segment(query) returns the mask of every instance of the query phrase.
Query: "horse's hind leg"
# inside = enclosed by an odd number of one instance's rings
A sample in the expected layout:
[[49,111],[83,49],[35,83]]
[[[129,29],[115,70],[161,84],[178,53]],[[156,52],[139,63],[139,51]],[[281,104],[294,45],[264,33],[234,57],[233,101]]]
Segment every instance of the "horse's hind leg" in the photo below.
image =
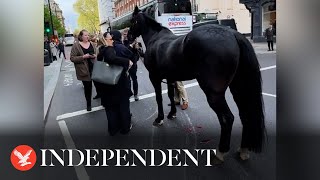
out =
[[174,82],[169,80],[167,80],[168,94],[168,96],[170,100],[171,105],[171,109],[167,117],[167,118],[172,120],[172,119],[176,118],[176,108],[174,100]]
[[150,80],[154,87],[156,96],[156,99],[158,107],[158,116],[153,123],[154,126],[159,126],[163,124],[164,115],[163,106],[162,94],[161,85],[161,79],[157,78],[152,77],[154,76],[149,75]]
[[234,117],[231,111],[230,110],[225,98],[225,90],[221,90],[221,92],[216,92],[218,91],[214,89],[209,87],[210,88],[204,88],[202,83],[198,79],[200,87],[204,90],[204,91],[206,95],[208,103],[209,103],[210,107],[214,110],[218,117],[221,128],[219,147],[217,151],[216,157],[214,161],[216,163],[222,163],[224,160],[224,155],[229,151],[230,147],[230,143],[232,127],[234,121]]
[[224,155],[229,151],[230,147],[230,143],[232,127],[234,121],[234,117],[227,104],[224,93],[217,94],[213,92],[208,92],[207,95],[208,102],[210,106],[216,113],[218,117],[221,128],[221,130],[219,146],[216,157],[221,161],[223,162],[224,160]]

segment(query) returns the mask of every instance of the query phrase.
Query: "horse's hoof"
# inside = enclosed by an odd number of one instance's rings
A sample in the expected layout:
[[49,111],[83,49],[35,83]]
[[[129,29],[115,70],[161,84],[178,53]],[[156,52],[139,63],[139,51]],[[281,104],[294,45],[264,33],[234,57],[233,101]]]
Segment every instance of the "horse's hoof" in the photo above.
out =
[[166,117],[171,120],[175,119],[177,117],[176,114],[176,113],[172,114],[173,115],[170,114]]
[[239,148],[238,150],[240,159],[244,161],[249,159],[250,157],[249,150],[246,148]]
[[211,161],[213,165],[220,165],[224,163],[224,162],[223,158],[222,160],[220,159],[215,155],[213,155],[212,161]]
[[153,122],[153,126],[159,126],[163,125],[163,120],[160,120],[160,122],[155,121]]
[[219,152],[219,149],[218,151],[217,149],[216,154],[213,155],[213,158],[212,163],[216,165],[219,165],[223,163],[224,161],[224,157],[227,153],[226,151],[225,153]]
[[244,153],[240,152],[240,159],[244,161],[249,159],[250,158],[250,154],[248,153]]

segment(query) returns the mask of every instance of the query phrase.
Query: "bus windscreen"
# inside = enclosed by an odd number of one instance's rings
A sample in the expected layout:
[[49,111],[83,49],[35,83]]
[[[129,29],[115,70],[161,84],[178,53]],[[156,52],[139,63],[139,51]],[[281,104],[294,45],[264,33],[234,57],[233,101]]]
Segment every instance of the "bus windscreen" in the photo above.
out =
[[192,14],[191,9],[191,5],[190,1],[176,1],[178,2],[170,1],[165,1],[163,2],[159,2],[158,6],[160,15],[165,14],[182,13],[187,13],[191,15]]

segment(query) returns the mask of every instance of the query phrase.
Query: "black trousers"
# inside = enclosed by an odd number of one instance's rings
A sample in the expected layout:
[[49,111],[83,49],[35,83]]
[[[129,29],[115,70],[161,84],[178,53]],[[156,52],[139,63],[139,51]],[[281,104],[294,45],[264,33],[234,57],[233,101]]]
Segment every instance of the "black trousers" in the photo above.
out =
[[[133,94],[136,95],[138,94],[138,88],[137,73],[137,64],[134,64],[129,70],[129,74],[131,78],[133,85]],[[130,88],[131,86],[131,81],[130,83]]]
[[97,96],[100,97],[101,97],[101,93],[100,95],[101,91],[101,85],[102,87],[101,83],[94,81],[93,82],[93,83],[96,89]]
[[87,104],[87,106],[91,106],[92,89],[92,81],[82,81],[84,87],[84,91],[85,97]]
[[268,41],[268,49],[270,50],[274,50],[273,47],[273,41],[269,41],[268,39],[267,43]]
[[62,52],[64,56],[64,59],[66,59],[65,52],[64,50],[60,50],[59,55],[59,59],[61,55]]
[[121,100],[119,103],[115,104],[107,105],[105,108],[106,113],[108,121],[108,129],[109,133],[112,137],[114,135],[119,131],[121,132],[119,133],[125,134],[129,132],[130,131],[131,121],[130,108],[130,104],[129,99],[125,99],[127,100]]

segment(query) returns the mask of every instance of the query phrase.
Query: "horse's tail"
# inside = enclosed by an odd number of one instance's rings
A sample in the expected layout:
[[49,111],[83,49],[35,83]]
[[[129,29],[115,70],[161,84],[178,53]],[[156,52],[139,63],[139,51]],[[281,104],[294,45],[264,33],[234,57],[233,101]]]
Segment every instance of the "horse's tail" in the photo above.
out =
[[266,135],[264,117],[264,104],[262,94],[262,81],[261,77],[260,66],[254,50],[251,44],[248,39],[239,33],[234,33],[240,48],[240,56],[238,68],[233,80],[230,85],[230,89],[232,93],[239,110],[239,115],[241,119],[243,126],[241,148],[247,148],[251,151],[256,152],[261,152],[264,144]]

